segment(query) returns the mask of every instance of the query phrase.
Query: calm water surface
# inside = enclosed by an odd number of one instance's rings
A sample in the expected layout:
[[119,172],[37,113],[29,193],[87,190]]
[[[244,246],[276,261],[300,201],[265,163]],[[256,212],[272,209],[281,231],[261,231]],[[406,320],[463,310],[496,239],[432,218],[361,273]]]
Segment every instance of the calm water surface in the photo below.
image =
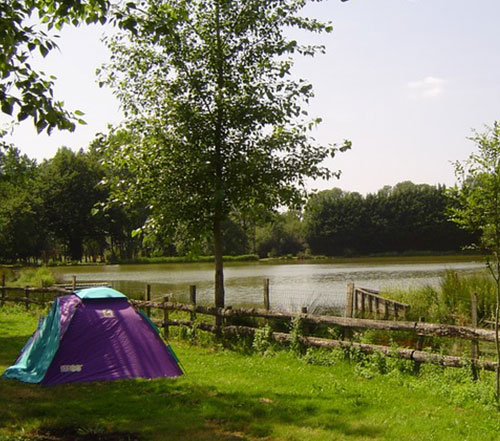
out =
[[[376,289],[418,287],[424,285],[438,286],[441,277],[446,270],[455,270],[465,274],[482,270],[485,264],[479,259],[465,262],[463,258],[454,261],[450,258],[434,258],[427,261],[420,259],[379,259],[345,260],[340,263],[261,263],[257,262],[241,263],[226,263],[225,268],[226,304],[236,306],[246,305],[261,306],[263,279],[270,278],[271,307],[279,309],[296,310],[303,306],[344,307],[346,284],[353,281],[358,286]],[[70,280],[72,275],[76,275],[78,281],[110,281],[114,288],[133,298],[143,297],[145,283],[151,283],[153,298],[160,298],[164,295],[168,295],[176,301],[188,301],[189,285],[196,284],[199,303],[208,304],[213,303],[213,284],[214,272],[212,263],[186,264],[109,265],[103,266],[82,266],[53,268],[53,271],[65,280]]]

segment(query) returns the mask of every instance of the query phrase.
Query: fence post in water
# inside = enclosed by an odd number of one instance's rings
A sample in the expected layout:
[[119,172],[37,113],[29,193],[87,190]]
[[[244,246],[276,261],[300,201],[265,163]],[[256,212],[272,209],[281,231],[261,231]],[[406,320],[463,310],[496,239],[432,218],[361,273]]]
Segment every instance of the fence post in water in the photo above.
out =
[[5,302],[4,300],[6,296],[5,283],[5,275],[6,274],[2,273],[1,278],[1,297],[2,299],[0,303],[0,306],[3,306]]
[[393,303],[393,307],[394,317],[395,320],[398,320],[399,316],[398,309],[398,305],[395,303]]
[[354,288],[354,284],[352,283],[348,283],[347,285],[346,300],[345,313],[345,317],[350,318],[354,317],[353,316],[353,312]]
[[169,333],[169,327],[168,323],[169,319],[169,314],[168,309],[167,309],[165,304],[169,302],[169,297],[164,295],[163,300],[163,327],[164,337],[168,339]]
[[76,275],[73,275],[72,278],[72,291],[73,293],[76,289],[77,283],[76,279]]
[[361,314],[361,318],[365,318],[365,308],[366,296],[364,291],[362,291],[360,292],[361,296],[361,309],[360,307]]
[[263,293],[264,305],[264,309],[269,310],[270,308],[270,303],[269,292],[270,282],[268,278],[265,278],[263,282]]
[[[418,335],[415,349],[417,350],[415,351],[422,351],[424,342],[424,336],[422,335]],[[414,373],[418,373],[420,369],[420,362],[415,361],[414,364]],[[418,321],[421,322],[419,323],[425,322],[425,317],[421,316]]]
[[389,306],[387,300],[384,300],[384,318],[386,321],[389,317]]
[[24,290],[25,298],[25,304],[26,310],[28,310],[30,309],[29,300],[29,288],[27,285]]
[[190,285],[189,289],[190,293],[190,303],[193,307],[193,310],[190,314],[190,319],[193,323],[196,319],[196,285]]
[[[472,373],[474,380],[478,380],[478,373],[476,364],[479,357],[479,343],[477,339],[472,340],[471,347],[472,369]],[[478,324],[478,320],[477,307],[478,300],[477,293],[471,293],[471,322],[473,329],[477,328]]]
[[359,304],[359,298],[358,291],[354,285],[353,283],[353,303],[352,316],[350,316],[354,318],[358,316]]
[[[146,284],[145,291],[145,295],[144,297],[147,302],[151,301],[151,286],[150,284]],[[146,307],[145,310],[148,317],[152,316],[151,315],[151,309],[150,307]]]

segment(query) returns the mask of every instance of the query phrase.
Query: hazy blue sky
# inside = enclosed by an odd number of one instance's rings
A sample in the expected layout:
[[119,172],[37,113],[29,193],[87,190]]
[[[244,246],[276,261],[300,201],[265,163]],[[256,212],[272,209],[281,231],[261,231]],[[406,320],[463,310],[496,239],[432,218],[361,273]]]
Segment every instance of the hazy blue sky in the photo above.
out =
[[[324,189],[335,186],[364,193],[376,191],[384,185],[392,185],[403,180],[432,184],[443,183],[449,185],[454,183],[453,168],[450,161],[466,158],[475,146],[468,138],[474,128],[481,130],[500,116],[500,0],[351,0],[345,4],[337,0],[330,0],[308,6],[307,13],[333,22],[334,30],[332,34],[314,37],[297,35],[298,39],[323,43],[327,48],[327,54],[296,62],[297,75],[307,79],[314,85],[316,96],[309,109],[311,115],[323,117],[323,123],[314,135],[318,141],[340,143],[346,138],[353,142],[353,148],[328,164],[334,169],[342,169],[342,179],[323,183],[311,183],[311,187]],[[118,105],[109,90],[97,88],[94,73],[96,68],[107,59],[107,51],[99,41],[102,30],[96,27],[66,30],[59,39],[60,53],[51,54],[43,63],[43,69],[58,76],[56,93],[70,109],[80,109],[86,113],[87,126],[80,126],[74,134],[55,133],[51,136],[37,136],[30,123],[19,126],[11,140],[29,156],[40,159],[52,156],[60,145],[65,145],[75,149],[87,146],[97,132],[105,130],[107,123],[118,123],[121,118]]]

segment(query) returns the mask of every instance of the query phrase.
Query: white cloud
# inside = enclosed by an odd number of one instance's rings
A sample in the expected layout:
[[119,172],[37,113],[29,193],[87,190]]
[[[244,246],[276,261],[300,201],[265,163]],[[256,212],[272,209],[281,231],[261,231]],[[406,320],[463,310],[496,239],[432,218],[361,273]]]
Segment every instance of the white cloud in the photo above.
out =
[[410,82],[407,85],[410,91],[410,97],[413,99],[430,99],[435,98],[443,94],[446,82],[444,79],[436,77],[428,76],[422,80]]

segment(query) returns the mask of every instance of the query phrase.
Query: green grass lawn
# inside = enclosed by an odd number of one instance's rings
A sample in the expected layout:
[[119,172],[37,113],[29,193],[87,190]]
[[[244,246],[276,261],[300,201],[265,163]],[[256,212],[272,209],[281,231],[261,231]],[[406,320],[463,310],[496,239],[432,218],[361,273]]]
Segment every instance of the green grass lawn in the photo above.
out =
[[[266,358],[258,354],[247,355],[218,348],[192,346],[185,342],[173,340],[173,345],[188,374],[178,379],[142,380],[79,384],[43,387],[0,378],[0,439],[12,441],[37,440],[201,440],[227,441],[232,440],[451,440],[500,440],[500,415],[490,403],[491,384],[488,376],[475,385],[462,369],[425,368],[419,378],[392,368],[386,375],[377,374],[362,365],[338,361],[332,366],[311,365],[284,350]],[[13,362],[23,345],[36,326],[36,314],[12,308],[1,308],[0,313],[0,373]]]

